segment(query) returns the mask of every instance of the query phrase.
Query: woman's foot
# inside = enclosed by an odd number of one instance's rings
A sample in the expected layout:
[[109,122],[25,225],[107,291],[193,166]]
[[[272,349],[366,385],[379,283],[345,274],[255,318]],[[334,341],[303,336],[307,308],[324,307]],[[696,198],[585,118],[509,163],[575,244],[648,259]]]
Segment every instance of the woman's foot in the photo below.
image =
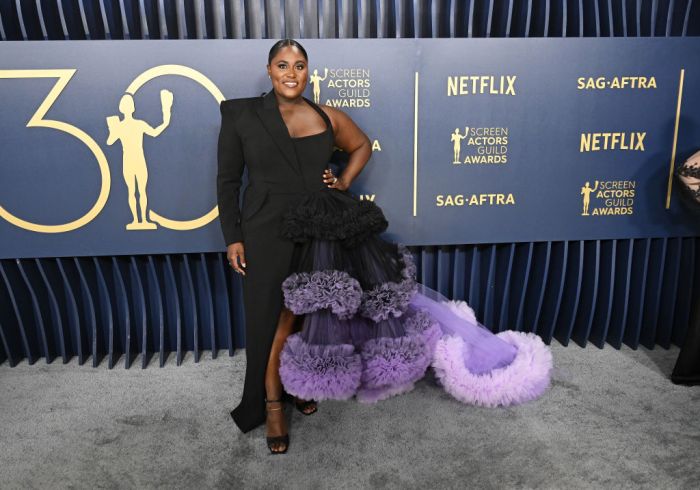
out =
[[305,415],[309,415],[315,413],[317,410],[317,406],[316,401],[312,400],[304,400],[298,397],[294,397],[294,402],[296,407],[299,411]]
[[286,453],[289,443],[289,437],[287,431],[286,422],[283,407],[283,403],[281,399],[266,400],[266,408],[267,412],[266,423],[266,438],[268,447],[273,454]]

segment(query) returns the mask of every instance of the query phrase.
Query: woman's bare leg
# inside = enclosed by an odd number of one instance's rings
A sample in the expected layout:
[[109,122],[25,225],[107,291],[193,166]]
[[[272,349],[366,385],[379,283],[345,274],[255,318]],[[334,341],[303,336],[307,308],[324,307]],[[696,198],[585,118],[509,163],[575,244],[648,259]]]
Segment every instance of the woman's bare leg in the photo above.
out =
[[[268,400],[276,400],[281,398],[282,394],[282,387],[281,380],[279,375],[280,353],[288,335],[292,333],[295,322],[295,316],[291,311],[283,307],[279,317],[278,324],[272,344],[265,375],[265,381],[266,395]],[[287,432],[286,421],[282,410],[275,410],[282,407],[282,402],[278,403],[267,403],[267,436],[271,437],[285,434]],[[273,445],[272,450],[277,451],[284,450],[285,446],[283,442],[279,442]]]

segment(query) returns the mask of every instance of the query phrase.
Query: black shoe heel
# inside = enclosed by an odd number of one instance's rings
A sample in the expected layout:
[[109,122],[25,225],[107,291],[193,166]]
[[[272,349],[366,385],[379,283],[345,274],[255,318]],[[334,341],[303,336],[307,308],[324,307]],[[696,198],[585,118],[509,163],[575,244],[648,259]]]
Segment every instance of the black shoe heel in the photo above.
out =
[[[283,434],[285,435],[273,436],[266,436],[266,440],[268,448],[272,454],[282,454],[286,453],[289,446],[289,434]],[[280,442],[285,445],[283,450],[273,450],[274,445]],[[272,400],[267,400],[266,398],[265,402],[268,403],[278,402],[282,402],[282,399]],[[273,408],[268,407],[267,410],[270,411],[278,410],[282,410],[283,407]]]
[[[309,400],[301,402],[297,402],[295,399],[294,404],[296,409],[304,415],[311,415],[317,412],[317,407],[316,409],[317,402],[313,400]],[[309,412],[305,411],[310,406],[314,406],[314,410]]]
[[313,405],[317,405],[318,402],[314,400],[306,400],[302,402],[297,402],[297,397],[285,391],[283,394],[283,400],[289,401],[293,403],[296,409],[304,415],[311,415],[317,412],[317,408],[310,412],[304,412],[308,407]]

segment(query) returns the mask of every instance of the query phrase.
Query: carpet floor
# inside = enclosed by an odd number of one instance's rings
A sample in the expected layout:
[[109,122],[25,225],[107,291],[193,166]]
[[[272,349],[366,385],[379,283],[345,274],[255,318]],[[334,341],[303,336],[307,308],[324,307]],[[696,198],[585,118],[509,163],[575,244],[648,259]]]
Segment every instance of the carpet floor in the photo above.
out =
[[230,358],[223,350],[215,360],[207,351],[196,364],[190,352],[179,367],[171,354],[164,368],[157,368],[157,356],[144,371],[138,362],[124,370],[123,359],[110,371],[105,359],[98,368],[55,360],[50,366],[43,359],[31,366],[24,362],[13,368],[0,364],[0,488],[185,488],[297,488],[314,489],[419,488],[423,489],[594,488],[700,489],[700,387],[674,386],[668,379],[679,349],[628,349],[565,346],[552,342],[555,366],[552,385],[542,398],[522,406],[494,409],[470,407],[455,400],[437,385],[431,369],[412,392],[368,406],[352,400],[320,402],[317,414],[307,417],[287,406],[291,442],[286,455],[270,455],[264,441],[264,426],[242,435],[227,413],[238,403],[244,381],[245,353],[240,349]]

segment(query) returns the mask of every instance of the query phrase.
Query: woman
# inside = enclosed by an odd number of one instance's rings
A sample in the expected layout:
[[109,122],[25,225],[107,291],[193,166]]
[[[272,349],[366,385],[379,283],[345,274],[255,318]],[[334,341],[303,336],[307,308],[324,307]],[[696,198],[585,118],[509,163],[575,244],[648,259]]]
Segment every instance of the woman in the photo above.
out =
[[[496,336],[479,324],[466,304],[451,303],[437,293],[416,283],[412,257],[404,247],[384,241],[378,236],[389,225],[377,204],[359,200],[346,191],[372,155],[369,139],[341,110],[315,104],[302,95],[308,81],[308,58],[302,46],[294,40],[280,40],[270,49],[267,68],[273,89],[262,97],[228,100],[221,103],[222,123],[219,139],[217,188],[221,223],[231,267],[243,277],[247,363],[243,398],[230,415],[244,433],[267,420],[267,440],[271,453],[286,453],[289,441],[282,409],[282,395],[294,395],[297,408],[307,415],[317,411],[314,400],[351,398],[370,403],[410,390],[431,365],[445,390],[466,403],[494,406],[517,403],[537,397],[548,387],[551,355],[540,339],[532,334],[505,332]],[[335,145],[350,156],[342,175],[336,176],[326,167]],[[248,169],[249,183],[239,212],[238,196],[244,164]]]
[[[676,384],[689,385],[700,385],[700,298],[696,296],[693,300],[691,307],[690,323],[676,363],[671,376],[672,382]],[[675,176],[680,188],[680,195],[688,210],[695,213],[696,218],[700,219],[700,150],[692,155],[680,166],[675,170]]]

